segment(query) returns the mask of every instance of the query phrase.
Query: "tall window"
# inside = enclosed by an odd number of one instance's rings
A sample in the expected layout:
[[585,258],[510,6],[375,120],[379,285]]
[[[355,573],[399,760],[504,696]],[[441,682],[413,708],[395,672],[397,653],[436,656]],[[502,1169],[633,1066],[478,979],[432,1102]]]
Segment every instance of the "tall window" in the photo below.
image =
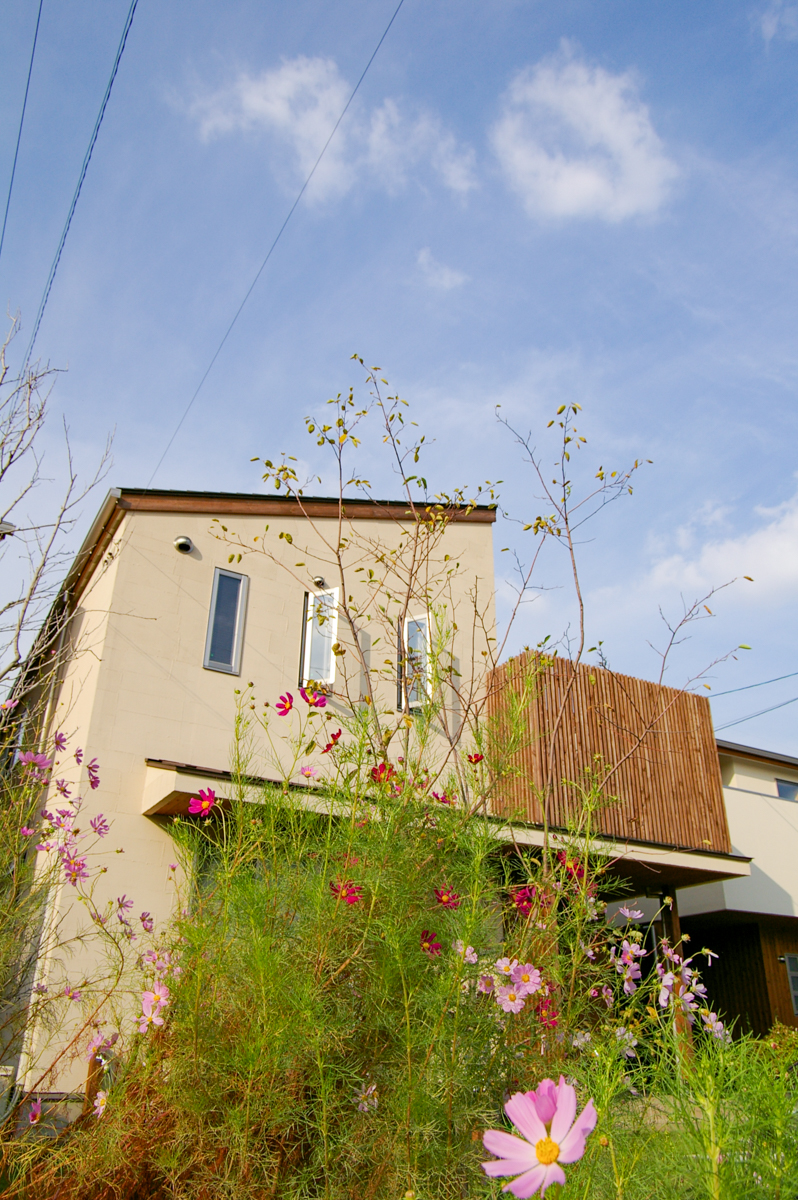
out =
[[798,955],[790,954],[786,954],[784,960],[786,965],[790,987],[794,1013],[798,1016]]
[[332,648],[337,639],[338,589],[332,589],[321,593],[306,593],[300,675],[302,686],[311,681],[324,686],[333,686],[335,674],[335,656]]
[[420,707],[429,694],[428,641],[428,622],[426,616],[406,619],[404,633],[404,648],[400,642],[398,652],[398,689],[397,708],[402,709],[405,703],[405,687],[407,694],[408,707],[412,709]]
[[204,663],[205,668],[233,674],[239,674],[248,585],[248,577],[219,568],[215,568],[205,652]]

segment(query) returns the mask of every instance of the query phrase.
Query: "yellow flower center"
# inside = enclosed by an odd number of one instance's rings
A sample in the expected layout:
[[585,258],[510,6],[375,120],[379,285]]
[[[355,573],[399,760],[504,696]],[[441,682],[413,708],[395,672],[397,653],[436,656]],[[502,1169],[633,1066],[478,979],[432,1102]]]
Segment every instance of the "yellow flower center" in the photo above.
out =
[[549,1165],[555,1162],[559,1155],[560,1149],[559,1145],[547,1136],[536,1143],[535,1148],[536,1154],[539,1162],[544,1165]]
[[523,973],[521,978],[522,982],[526,983],[530,982],[530,975],[526,973]]
[[511,1002],[515,1002],[516,998],[516,994],[512,992],[508,993],[508,1000]]

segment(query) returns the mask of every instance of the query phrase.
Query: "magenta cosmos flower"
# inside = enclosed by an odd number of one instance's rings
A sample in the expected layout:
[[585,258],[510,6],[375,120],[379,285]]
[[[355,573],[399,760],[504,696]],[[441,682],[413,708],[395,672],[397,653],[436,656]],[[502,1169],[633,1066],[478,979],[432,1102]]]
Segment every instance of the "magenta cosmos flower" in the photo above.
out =
[[575,1089],[561,1077],[557,1086],[551,1079],[544,1079],[535,1091],[514,1094],[505,1105],[505,1112],[523,1138],[497,1130],[487,1130],[483,1136],[484,1147],[498,1159],[482,1164],[483,1170],[491,1177],[517,1176],[504,1186],[503,1191],[510,1192],[521,1200],[527,1200],[540,1190],[542,1196],[551,1184],[565,1185],[566,1179],[562,1166],[578,1161],[584,1154],[586,1137],[595,1129],[597,1115],[591,1098],[576,1119],[577,1099]]
[[448,888],[435,888],[434,894],[438,904],[445,908],[456,910],[460,905],[461,901],[458,893],[455,892]]
[[349,880],[341,882],[330,882],[330,888],[333,894],[349,905],[353,905],[362,899],[362,886],[354,884]]
[[435,934],[427,930],[423,930],[421,935],[420,944],[420,949],[430,957],[440,956],[441,952],[441,946],[439,942],[435,940]]
[[392,765],[383,762],[371,769],[371,778],[378,783],[385,783],[389,781],[395,776],[396,772]]
[[469,764],[475,765],[484,760],[484,755],[480,753],[474,753],[467,756]]
[[326,707],[327,699],[324,694],[313,689],[306,689],[302,686],[299,693],[310,707],[321,708]]
[[288,692],[284,695],[281,695],[275,706],[276,710],[280,716],[285,716],[291,711],[294,706],[292,693]]
[[189,813],[194,815],[199,814],[204,816],[208,816],[216,801],[215,793],[211,788],[206,791],[199,789],[199,797],[191,797],[189,805]]

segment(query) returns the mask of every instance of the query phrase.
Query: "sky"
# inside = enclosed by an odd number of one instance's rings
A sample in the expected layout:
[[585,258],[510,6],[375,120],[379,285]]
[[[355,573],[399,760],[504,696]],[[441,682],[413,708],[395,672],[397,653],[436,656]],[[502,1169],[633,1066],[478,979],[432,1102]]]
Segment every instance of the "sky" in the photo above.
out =
[[[255,456],[293,455],[330,490],[330,473],[303,424],[331,397],[363,382],[352,353],[380,366],[428,437],[423,466],[433,492],[498,480],[504,517],[496,525],[497,602],[502,622],[512,601],[513,555],[527,556],[532,535],[521,527],[545,510],[508,425],[530,437],[545,465],[558,451],[548,423],[561,403],[578,403],[584,445],[574,459],[574,493],[590,487],[596,472],[642,461],[633,492],[586,525],[579,550],[590,646],[600,641],[612,669],[656,679],[666,629],[692,601],[721,586],[670,660],[666,682],[709,687],[718,737],[798,756],[798,696],[798,409],[798,163],[798,3],[725,0],[602,0],[406,0],[152,483],[160,488],[263,491]],[[114,430],[114,461],[107,486],[147,486],[234,315],[395,10],[397,0],[300,0],[278,3],[140,0],[36,345],[36,354],[57,367],[44,485],[30,503],[44,510],[64,473],[58,421],[67,421],[76,461],[88,475]],[[15,352],[24,352],[127,15],[128,0],[44,1],[0,273],[0,301],[23,321]],[[5,205],[38,4],[23,0],[2,10],[4,68],[0,76],[0,195]],[[507,641],[508,653],[575,626],[563,555],[551,554]],[[378,439],[366,440],[360,470],[392,495],[396,485],[380,463]],[[84,534],[102,497],[88,500],[75,536]]]

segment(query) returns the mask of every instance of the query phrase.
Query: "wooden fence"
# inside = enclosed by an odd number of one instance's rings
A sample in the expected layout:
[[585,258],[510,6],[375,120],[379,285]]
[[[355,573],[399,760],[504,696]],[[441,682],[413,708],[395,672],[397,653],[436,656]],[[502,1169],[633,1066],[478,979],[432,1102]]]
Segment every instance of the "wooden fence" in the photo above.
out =
[[533,681],[524,717],[526,732],[521,748],[510,758],[512,772],[501,779],[493,804],[494,812],[540,824],[544,818],[540,797],[547,794],[548,823],[562,829],[582,804],[572,784],[585,784],[585,767],[612,771],[606,784],[606,800],[594,820],[594,831],[617,838],[712,852],[731,853],[719,763],[708,698],[589,666],[575,667],[565,659],[542,660],[529,652],[502,665],[492,675],[487,708],[500,746],[510,709],[509,692],[521,697],[525,678]]

